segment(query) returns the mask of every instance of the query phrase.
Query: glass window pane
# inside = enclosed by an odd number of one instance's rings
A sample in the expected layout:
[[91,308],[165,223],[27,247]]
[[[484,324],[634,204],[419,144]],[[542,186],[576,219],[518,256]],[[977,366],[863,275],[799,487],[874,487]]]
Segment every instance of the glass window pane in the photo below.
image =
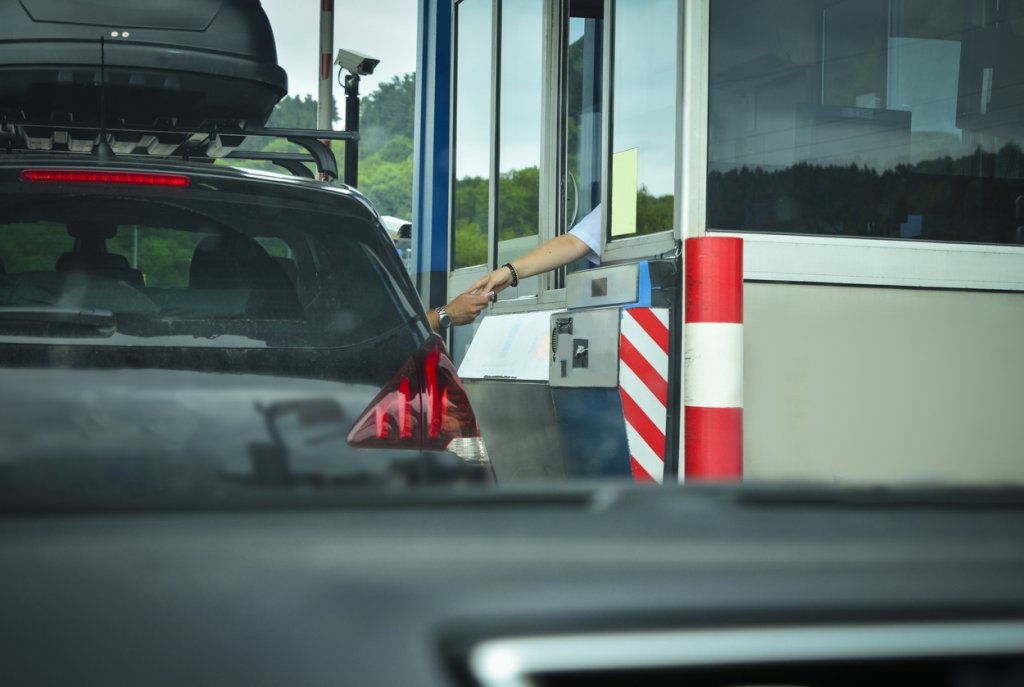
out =
[[[567,113],[565,128],[567,170],[565,215],[570,228],[589,214],[600,202],[601,197],[602,57],[604,21],[601,15],[602,6],[597,3],[577,3],[570,5],[570,12],[579,12],[585,16],[571,16],[568,24]],[[593,266],[586,257],[567,267],[569,272]]]
[[[390,257],[380,243],[380,227],[336,202],[309,202],[285,187],[280,194],[265,187],[259,195],[194,183],[186,196],[160,188],[126,191],[113,185],[96,184],[72,193],[58,184],[40,184],[36,189],[14,182],[0,185],[0,295],[0,306],[108,309],[117,316],[115,336],[94,332],[75,341],[84,345],[319,348],[348,346],[371,340],[402,325],[416,312],[405,300],[404,286],[393,281],[380,263]],[[39,336],[65,336],[67,327],[42,327]],[[24,335],[8,326],[0,336]]]
[[716,229],[995,243],[1021,243],[1024,220],[1024,159],[1020,151],[1024,130],[1024,2],[975,2],[971,0],[842,0],[825,4],[803,0],[717,0],[711,5],[709,115],[708,227]]
[[465,0],[456,7],[457,18],[455,134],[453,223],[455,228],[453,239],[453,268],[457,269],[487,263],[490,128],[491,124],[490,107],[492,71],[492,12],[490,0]]
[[673,229],[675,162],[676,75],[678,51],[677,20],[679,3],[675,0],[630,0],[615,2],[611,210],[611,239],[621,238]]
[[[499,141],[499,165],[497,223],[499,265],[514,259],[538,245],[539,229],[539,179],[541,128],[542,48],[543,4],[541,0],[518,0],[501,4],[501,41]],[[538,292],[535,278],[520,283],[518,294],[524,295]]]

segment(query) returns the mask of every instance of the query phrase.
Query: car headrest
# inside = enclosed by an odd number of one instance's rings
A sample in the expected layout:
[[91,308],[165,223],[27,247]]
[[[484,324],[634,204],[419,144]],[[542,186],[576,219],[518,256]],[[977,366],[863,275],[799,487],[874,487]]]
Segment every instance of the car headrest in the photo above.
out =
[[274,257],[274,259],[282,269],[293,285],[297,284],[299,275],[298,270],[298,266],[296,262],[293,258],[283,257]]
[[279,263],[272,257],[253,239],[245,235],[221,235],[204,237],[195,247],[190,268],[189,287],[199,289],[249,289],[255,293],[250,298],[250,314],[292,316],[301,310],[294,286]]
[[123,270],[132,270],[127,258],[123,255],[111,253],[98,253],[66,252],[59,257],[56,263],[56,270],[64,272],[69,271]]

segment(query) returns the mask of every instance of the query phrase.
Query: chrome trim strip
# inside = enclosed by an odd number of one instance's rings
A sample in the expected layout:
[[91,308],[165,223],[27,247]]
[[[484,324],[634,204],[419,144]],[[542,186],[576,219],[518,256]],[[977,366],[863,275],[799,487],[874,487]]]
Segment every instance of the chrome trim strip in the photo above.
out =
[[483,642],[472,650],[469,659],[470,669],[484,687],[528,687],[532,684],[531,675],[542,672],[684,667],[860,659],[960,657],[988,654],[1024,654],[1024,622],[1018,621],[930,623],[903,623],[843,626],[766,627],[739,629],[628,632],[497,639]]

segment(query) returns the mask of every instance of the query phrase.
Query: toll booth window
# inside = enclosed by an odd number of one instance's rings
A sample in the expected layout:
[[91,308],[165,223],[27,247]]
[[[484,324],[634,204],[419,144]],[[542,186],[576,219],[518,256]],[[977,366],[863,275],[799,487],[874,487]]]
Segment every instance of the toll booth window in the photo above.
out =
[[1024,243],[1024,0],[844,0],[824,3],[801,0],[715,0],[710,9],[708,227],[712,229],[985,243]]
[[490,113],[492,73],[492,9],[490,0],[464,0],[456,6],[456,79],[454,167],[452,222],[454,226],[452,266],[456,269],[488,263],[487,247],[489,216],[489,159],[491,118]]
[[673,229],[676,140],[677,66],[679,50],[677,29],[679,4],[676,0],[633,0],[614,4],[612,141],[611,150],[611,240]]
[[[539,176],[541,149],[542,46],[543,0],[518,0],[501,3],[498,160],[499,172],[497,187],[497,264],[503,264],[524,254],[539,244]],[[522,281],[518,288],[518,296],[538,293],[537,278]]]
[[[565,136],[567,175],[565,187],[565,208],[566,226],[572,227],[589,214],[601,201],[602,145],[602,61],[604,37],[603,2],[596,0],[573,0],[569,6]],[[567,267],[567,272],[592,267],[590,260],[583,258]]]

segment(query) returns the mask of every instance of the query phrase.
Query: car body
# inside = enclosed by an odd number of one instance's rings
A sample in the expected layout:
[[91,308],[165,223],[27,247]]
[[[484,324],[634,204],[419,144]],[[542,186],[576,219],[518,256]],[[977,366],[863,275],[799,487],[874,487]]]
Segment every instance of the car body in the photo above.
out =
[[[0,157],[0,388],[0,431],[6,439],[2,467],[22,498],[31,493],[64,505],[75,500],[221,498],[227,489],[487,480],[490,473],[471,409],[440,339],[431,331],[413,287],[375,210],[358,191],[310,180],[207,163],[140,159],[100,161],[93,156],[50,157],[27,154]],[[469,447],[462,459],[447,449],[452,438]]]
[[[79,502],[139,504],[246,497],[254,489],[313,489],[328,486],[489,481],[492,475],[472,410],[444,345],[428,324],[421,303],[375,208],[355,189],[335,184],[337,163],[324,138],[345,138],[349,132],[264,129],[272,108],[288,90],[269,22],[260,4],[243,0],[189,0],[184,3],[28,1],[0,3],[0,52],[5,55],[0,85],[0,381],[1,488],[10,499],[68,505]],[[290,176],[219,164],[222,158],[255,155],[237,150],[248,136],[273,136],[298,144],[310,154],[275,153],[272,157]]]

